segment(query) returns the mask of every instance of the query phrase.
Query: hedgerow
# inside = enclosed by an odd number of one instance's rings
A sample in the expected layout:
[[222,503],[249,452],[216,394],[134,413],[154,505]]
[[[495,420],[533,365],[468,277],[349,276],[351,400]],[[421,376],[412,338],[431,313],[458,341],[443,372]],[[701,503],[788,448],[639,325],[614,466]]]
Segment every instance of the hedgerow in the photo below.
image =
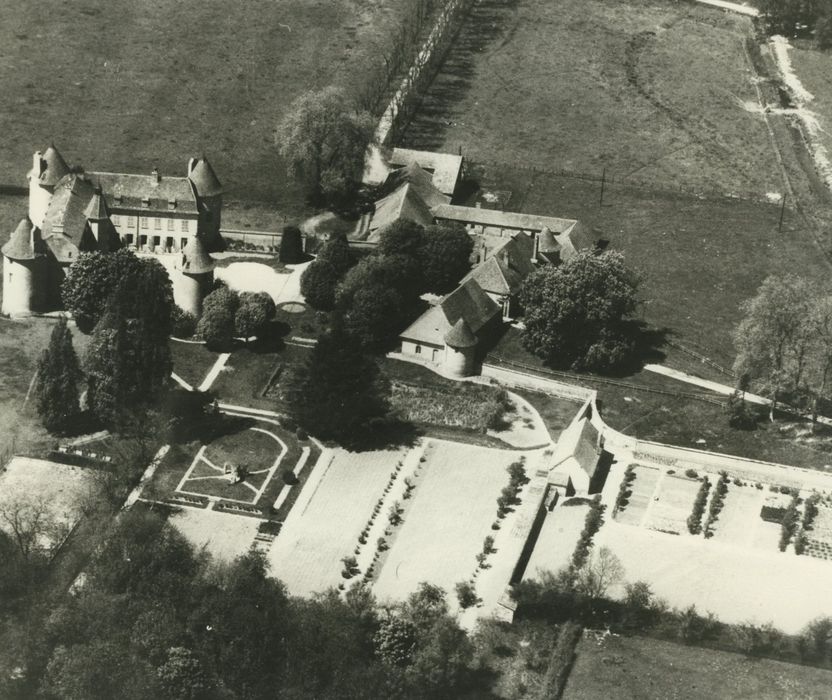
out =
[[701,523],[705,508],[710,487],[710,483],[707,477],[704,477],[694,502],[691,514],[687,520],[687,526],[690,533],[695,535],[700,533],[702,528]]

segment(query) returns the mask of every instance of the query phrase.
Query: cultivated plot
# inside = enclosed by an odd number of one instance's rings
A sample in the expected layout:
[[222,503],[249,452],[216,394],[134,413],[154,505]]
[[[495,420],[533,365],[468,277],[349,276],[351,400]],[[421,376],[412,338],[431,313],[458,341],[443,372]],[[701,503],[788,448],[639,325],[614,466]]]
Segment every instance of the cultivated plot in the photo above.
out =
[[585,505],[568,506],[562,504],[546,515],[532,554],[526,567],[524,579],[538,579],[543,571],[555,573],[568,566],[584,525],[589,506]]
[[752,486],[738,486],[733,484],[728,487],[721,512],[711,528],[712,537],[716,541],[736,544],[742,546],[759,546],[770,551],[775,551],[779,535],[779,528],[775,526],[774,531],[767,526],[772,524],[761,520],[760,515],[767,493]]
[[268,555],[272,574],[283,581],[293,595],[308,595],[337,585],[343,581],[341,559],[354,554],[360,533],[397,464],[407,453],[407,449],[354,453],[341,449],[335,449],[322,459],[286,520]]
[[426,459],[404,516],[404,521],[395,534],[389,551],[383,560],[373,590],[380,599],[401,599],[413,592],[421,581],[427,581],[443,588],[452,595],[456,583],[471,576],[477,565],[475,557],[482,550],[484,537],[493,534],[491,524],[496,520],[498,495],[509,482],[507,467],[519,458],[516,452],[441,441],[435,441],[425,455]]
[[687,531],[687,519],[690,515],[694,501],[701,484],[698,480],[673,475],[665,474],[658,491],[650,507],[648,516],[643,524],[649,528],[674,534],[679,534]]

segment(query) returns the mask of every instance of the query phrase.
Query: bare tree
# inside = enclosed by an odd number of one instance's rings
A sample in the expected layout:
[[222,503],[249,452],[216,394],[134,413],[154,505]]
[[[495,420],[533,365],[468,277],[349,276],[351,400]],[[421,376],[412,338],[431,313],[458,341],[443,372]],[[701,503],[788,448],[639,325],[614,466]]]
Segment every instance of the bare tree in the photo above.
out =
[[27,560],[37,553],[51,550],[62,543],[69,531],[68,524],[58,521],[51,508],[51,503],[46,497],[28,498],[19,497],[0,502],[0,525],[9,535],[20,555]]
[[601,547],[577,573],[576,587],[577,591],[591,600],[595,600],[605,597],[611,587],[621,582],[624,576],[624,568],[617,556],[608,547]]

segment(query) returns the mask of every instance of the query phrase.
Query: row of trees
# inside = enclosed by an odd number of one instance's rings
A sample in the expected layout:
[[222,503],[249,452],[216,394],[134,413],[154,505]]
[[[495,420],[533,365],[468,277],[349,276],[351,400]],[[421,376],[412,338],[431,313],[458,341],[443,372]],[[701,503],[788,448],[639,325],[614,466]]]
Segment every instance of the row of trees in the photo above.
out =
[[733,371],[740,377],[740,389],[745,390],[752,381],[757,390],[772,399],[770,414],[772,421],[777,401],[784,400],[811,408],[815,416],[832,391],[832,292],[817,288],[807,280],[795,275],[787,275],[783,277],[771,276],[764,280],[755,297],[743,303],[741,307],[744,316],[733,337],[737,353]]
[[48,613],[34,606],[28,628],[22,622],[6,640],[18,656],[19,672],[0,675],[0,696],[11,699],[36,697],[87,700],[119,698],[223,699],[296,698],[442,698],[478,691],[471,665],[472,645],[450,614],[443,591],[424,584],[403,603],[381,608],[363,587],[340,597],[335,590],[311,599],[290,599],[281,583],[268,575],[262,554],[248,553],[229,565],[214,564],[155,513],[138,510],[124,515],[105,539],[94,562],[89,565],[83,589],[50,603]]
[[807,30],[812,31],[819,48],[826,49],[832,47],[832,7],[827,0],[762,0],[760,8],[766,21],[769,32],[792,36],[805,34]]

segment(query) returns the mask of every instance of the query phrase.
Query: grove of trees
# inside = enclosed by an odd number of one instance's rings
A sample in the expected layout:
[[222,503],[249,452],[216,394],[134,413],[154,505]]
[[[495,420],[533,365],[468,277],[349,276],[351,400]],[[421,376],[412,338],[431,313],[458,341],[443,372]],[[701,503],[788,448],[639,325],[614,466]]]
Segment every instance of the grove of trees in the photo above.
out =
[[770,414],[772,421],[777,402],[784,399],[803,407],[810,407],[814,415],[829,398],[832,390],[832,290],[819,288],[803,278],[792,274],[781,277],[771,276],[765,279],[755,296],[741,305],[744,316],[734,334],[734,342],[737,353],[733,371],[745,381],[750,380],[757,391],[772,399]]
[[639,277],[625,265],[623,254],[610,250],[599,255],[584,251],[560,266],[544,266],[533,272],[524,281],[520,297],[525,312],[522,342],[527,349],[553,366],[582,370],[605,371],[613,370],[631,361],[635,350],[635,340],[630,323],[638,305]]
[[307,92],[296,99],[277,128],[275,136],[279,152],[288,164],[290,174],[303,182],[311,199],[339,203],[356,191],[362,180],[366,151],[373,138],[374,126],[372,117],[368,113],[356,110],[342,89],[330,86],[317,91]]
[[813,32],[819,48],[826,49],[832,47],[832,5],[826,0],[761,0],[760,9],[764,16],[770,33],[784,34],[788,36],[803,35],[808,30]]

